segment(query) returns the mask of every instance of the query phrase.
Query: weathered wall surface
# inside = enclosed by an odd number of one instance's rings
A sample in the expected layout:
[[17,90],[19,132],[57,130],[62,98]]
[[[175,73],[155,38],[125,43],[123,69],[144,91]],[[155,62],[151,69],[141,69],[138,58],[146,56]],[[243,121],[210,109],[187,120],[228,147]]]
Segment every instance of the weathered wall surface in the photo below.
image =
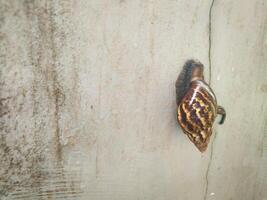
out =
[[[267,200],[267,195],[267,65],[267,26],[266,1],[262,0],[211,1],[191,0],[169,0],[165,1],[153,0],[103,0],[61,1],[0,0],[0,65],[1,69],[0,86],[0,199],[86,199],[103,200],[107,199],[188,200],[212,199],[221,200]],[[211,71],[211,84],[215,91],[219,102],[227,111],[227,120],[223,126],[214,126],[215,136],[206,153],[200,154],[181,131],[176,122],[176,115],[174,83],[184,61],[189,58],[197,58],[205,64],[207,80]]]

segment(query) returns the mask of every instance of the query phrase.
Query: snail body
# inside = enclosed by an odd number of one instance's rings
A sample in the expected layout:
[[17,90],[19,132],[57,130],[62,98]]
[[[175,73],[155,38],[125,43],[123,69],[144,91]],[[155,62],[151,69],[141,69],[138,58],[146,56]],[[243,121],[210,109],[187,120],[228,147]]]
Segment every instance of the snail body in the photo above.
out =
[[210,86],[206,83],[204,79],[203,70],[204,66],[199,62],[192,60],[188,60],[185,64],[182,71],[178,77],[176,84],[176,92],[177,114],[177,119],[183,131],[188,137],[196,146],[200,152],[204,152],[206,150],[212,134],[212,127],[216,117],[219,114],[223,115],[220,124],[224,122],[226,116],[225,111],[223,107],[217,105],[216,97]]

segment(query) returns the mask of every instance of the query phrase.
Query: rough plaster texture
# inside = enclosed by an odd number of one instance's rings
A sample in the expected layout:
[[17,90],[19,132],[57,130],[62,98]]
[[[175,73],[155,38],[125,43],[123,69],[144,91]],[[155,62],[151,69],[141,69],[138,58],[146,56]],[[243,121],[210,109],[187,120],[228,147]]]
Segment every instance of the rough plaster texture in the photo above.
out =
[[[1,69],[0,92],[0,199],[45,199],[146,200],[267,200],[267,66],[267,26],[266,17],[267,4],[265,0],[215,0],[211,1],[195,0],[94,0],[68,1],[0,0],[0,65]],[[174,83],[184,61],[189,58],[197,58],[205,64],[207,80],[211,71],[211,84],[215,91],[220,104],[225,106],[227,113],[226,123],[222,126],[214,125],[215,135],[206,153],[200,154],[181,131],[176,122],[176,115]]]

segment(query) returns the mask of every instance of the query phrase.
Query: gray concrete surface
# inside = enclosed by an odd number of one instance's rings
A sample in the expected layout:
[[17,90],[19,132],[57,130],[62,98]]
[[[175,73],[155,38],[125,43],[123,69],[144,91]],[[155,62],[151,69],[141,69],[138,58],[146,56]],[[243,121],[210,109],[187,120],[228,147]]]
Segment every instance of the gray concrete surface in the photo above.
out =
[[[0,113],[0,199],[30,199],[156,200],[267,200],[267,67],[266,0],[209,1],[195,0],[94,0],[68,1],[0,0],[0,65],[1,69],[0,86],[1,90]],[[200,154],[181,131],[176,122],[175,90],[174,85],[177,76],[184,62],[187,58],[197,58],[205,64],[206,78],[211,71],[211,85],[215,90],[219,103],[227,109],[226,123],[222,126],[214,125],[214,136],[206,153]]]

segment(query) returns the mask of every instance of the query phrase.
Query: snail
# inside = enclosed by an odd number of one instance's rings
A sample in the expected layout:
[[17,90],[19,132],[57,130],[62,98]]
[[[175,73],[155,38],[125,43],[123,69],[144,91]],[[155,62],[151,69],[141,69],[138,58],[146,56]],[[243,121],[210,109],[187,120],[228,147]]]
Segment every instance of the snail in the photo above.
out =
[[188,60],[184,65],[182,71],[179,75],[175,84],[176,88],[177,119],[179,124],[183,131],[194,144],[200,152],[204,152],[207,148],[210,138],[212,134],[212,127],[214,122],[217,115],[221,115],[221,120],[220,118],[219,124],[223,124],[226,117],[225,109],[221,106],[217,105],[216,97],[213,91],[207,83],[205,82],[203,72],[204,68],[203,64],[197,61],[193,60]]

